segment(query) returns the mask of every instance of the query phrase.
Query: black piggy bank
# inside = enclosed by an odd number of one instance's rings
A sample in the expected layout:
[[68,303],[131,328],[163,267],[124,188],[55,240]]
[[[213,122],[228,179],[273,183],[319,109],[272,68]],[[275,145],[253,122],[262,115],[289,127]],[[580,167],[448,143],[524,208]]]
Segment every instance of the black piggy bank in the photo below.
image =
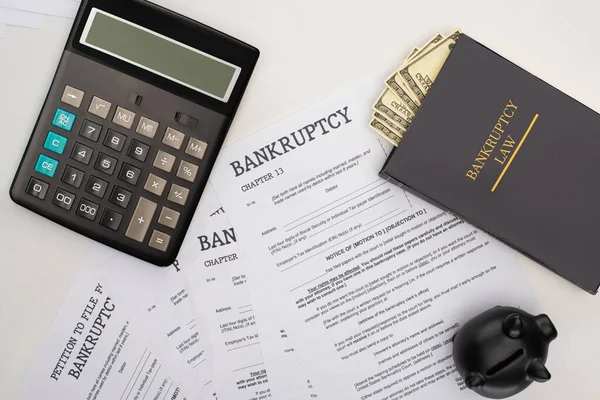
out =
[[510,397],[527,388],[533,382],[547,382],[551,376],[545,366],[550,342],[557,338],[558,332],[547,315],[533,316],[517,308],[499,306],[481,314],[467,322],[453,338],[453,356],[458,371],[468,388],[485,397],[499,399]]

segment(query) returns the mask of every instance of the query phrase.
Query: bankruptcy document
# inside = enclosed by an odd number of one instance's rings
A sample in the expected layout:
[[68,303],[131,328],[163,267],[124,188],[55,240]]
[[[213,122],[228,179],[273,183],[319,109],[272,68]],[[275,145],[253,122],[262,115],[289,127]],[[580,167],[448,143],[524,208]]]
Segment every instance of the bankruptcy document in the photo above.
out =
[[192,398],[208,395],[211,390],[212,368],[209,352],[212,346],[204,331],[205,325],[196,319],[178,262],[168,268],[159,268],[121,253],[99,246],[83,267],[82,274],[90,275],[110,286],[114,296],[127,310],[128,314],[134,316],[138,325],[143,328],[146,334],[145,338],[152,347],[161,351],[164,359],[171,371],[175,371],[185,393]]
[[166,367],[159,355],[160,351],[148,345],[144,329],[126,313],[126,309],[106,282],[100,281],[88,273],[80,273],[73,285],[55,321],[40,355],[23,387],[19,398],[24,400],[37,399],[81,399],[94,400],[175,399],[179,400],[188,399],[177,381],[176,372]]
[[[378,178],[378,173],[392,148],[368,128],[372,104],[378,93],[380,79],[373,79],[344,90],[222,150],[211,180],[248,259],[247,277],[251,291],[254,312],[272,316],[263,322],[273,331],[279,329],[293,342],[288,347],[309,375],[319,396],[326,399],[365,400],[429,399],[434,398],[454,399],[477,398],[464,385],[453,364],[451,353],[453,334],[472,317],[496,305],[517,306],[535,313],[538,308],[516,254],[484,233],[447,213]],[[262,348],[276,347],[276,337],[261,337]]]
[[[220,398],[231,400],[307,400],[311,399],[309,382],[303,374],[302,367],[294,355],[288,355],[280,348],[278,352],[269,342],[267,357],[276,351],[276,361],[264,360],[260,338],[281,334],[281,329],[274,329],[273,325],[263,323],[266,317],[255,312],[248,286],[247,260],[237,240],[237,235],[211,185],[207,185],[195,217],[189,229],[186,242],[178,258],[179,266],[186,281],[198,319],[206,326],[209,340],[213,348],[213,384]],[[277,364],[284,364],[284,370]],[[274,331],[264,331],[263,327]],[[295,368],[296,372],[288,373]]]

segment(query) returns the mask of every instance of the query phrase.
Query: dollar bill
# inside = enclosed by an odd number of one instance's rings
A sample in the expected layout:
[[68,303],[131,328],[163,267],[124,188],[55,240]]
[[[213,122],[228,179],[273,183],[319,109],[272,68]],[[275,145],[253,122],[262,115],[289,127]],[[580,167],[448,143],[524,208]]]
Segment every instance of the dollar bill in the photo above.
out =
[[413,58],[413,57],[419,53],[420,48],[418,47],[414,47],[412,51],[411,51],[409,55],[405,60],[404,62],[406,62]]
[[419,106],[415,101],[411,95],[411,91],[407,87],[405,84],[395,72],[386,81],[386,86],[397,98],[403,102],[410,111],[413,117],[418,110]]
[[376,132],[382,136],[396,147],[398,146],[402,138],[395,134],[389,129],[377,120],[372,119],[370,123],[371,128]]
[[377,112],[373,112],[373,118],[380,122],[394,133],[402,138],[403,137],[405,132],[407,130],[395,124],[394,122],[383,115]]
[[394,122],[398,126],[404,129],[408,129],[412,121],[414,114],[407,105],[393,94],[393,92],[386,88],[378,99],[373,108],[377,112],[378,112]]
[[408,87],[420,105],[429,91],[438,74],[455,45],[460,35],[460,31],[456,31],[442,40],[426,51],[415,57],[399,69],[397,73],[400,78]]
[[[403,63],[400,68],[396,71],[392,75],[388,80],[392,79],[407,63],[417,58],[421,55],[427,52],[430,48],[444,39],[444,35],[438,33],[416,52],[413,51],[409,56]],[[395,88],[390,87],[390,86],[402,87],[402,94],[397,94],[401,97],[408,96],[412,102],[418,106],[420,106],[420,102],[418,98],[413,94],[409,87],[405,82],[400,79],[395,79],[396,84],[391,86],[391,81],[388,86],[392,91],[396,92]]]

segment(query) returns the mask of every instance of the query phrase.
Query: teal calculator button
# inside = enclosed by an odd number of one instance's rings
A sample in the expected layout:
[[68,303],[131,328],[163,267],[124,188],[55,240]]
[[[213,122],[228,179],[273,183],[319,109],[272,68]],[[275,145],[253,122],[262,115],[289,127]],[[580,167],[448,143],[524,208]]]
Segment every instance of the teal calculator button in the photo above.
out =
[[40,155],[38,159],[37,163],[35,167],[35,171],[45,175],[52,178],[54,176],[59,163],[58,161],[44,155]]
[[59,108],[56,112],[52,124],[55,126],[63,129],[67,131],[71,131],[73,127],[76,117],[76,115]]
[[46,139],[44,146],[45,149],[52,151],[58,154],[63,154],[65,148],[68,141],[66,137],[59,135],[53,132],[49,132]]

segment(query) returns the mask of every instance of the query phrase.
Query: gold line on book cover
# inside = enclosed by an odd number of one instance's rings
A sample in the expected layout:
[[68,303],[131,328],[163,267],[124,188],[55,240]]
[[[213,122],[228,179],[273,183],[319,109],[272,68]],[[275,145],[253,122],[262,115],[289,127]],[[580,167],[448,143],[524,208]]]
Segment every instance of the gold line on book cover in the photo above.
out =
[[506,172],[511,165],[514,159],[520,150],[524,142],[527,138],[529,134],[537,120],[540,114],[536,114],[534,117],[525,134],[518,145],[515,151],[512,155],[509,161],[503,170],[498,179],[491,190],[491,192],[495,192],[496,189],[503,178]]

